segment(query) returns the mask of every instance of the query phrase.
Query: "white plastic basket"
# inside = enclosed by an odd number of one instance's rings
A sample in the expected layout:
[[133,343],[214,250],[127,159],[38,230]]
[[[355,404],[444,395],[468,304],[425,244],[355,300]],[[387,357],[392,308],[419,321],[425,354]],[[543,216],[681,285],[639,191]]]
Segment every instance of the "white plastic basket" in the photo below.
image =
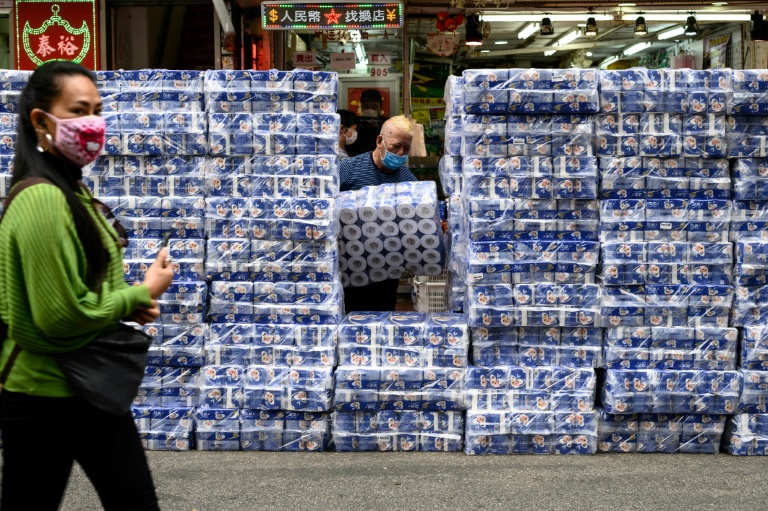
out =
[[446,282],[418,282],[414,281],[414,288],[413,297],[414,303],[414,307],[417,312],[446,312],[446,307],[445,300]]

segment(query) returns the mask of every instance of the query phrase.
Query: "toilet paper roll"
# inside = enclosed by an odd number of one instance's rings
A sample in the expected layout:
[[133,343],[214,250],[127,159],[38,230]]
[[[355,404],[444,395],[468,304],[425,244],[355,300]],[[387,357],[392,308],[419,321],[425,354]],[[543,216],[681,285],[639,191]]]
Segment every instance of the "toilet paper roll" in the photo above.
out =
[[404,272],[404,267],[400,266],[396,266],[388,268],[387,272],[388,278],[393,279],[400,279],[402,276]]
[[407,203],[402,203],[397,205],[396,209],[397,213],[397,216],[403,219],[410,219],[414,217],[416,213],[415,207],[411,204]]
[[378,218],[383,221],[391,221],[397,218],[397,213],[396,208],[390,205],[381,205],[378,210]]
[[339,239],[338,242],[338,250],[339,256],[343,256],[347,254],[346,249],[346,244],[343,240]]
[[415,209],[416,213],[416,216],[420,218],[425,219],[433,218],[435,215],[435,207],[431,204],[426,203],[422,203],[417,205]]
[[441,275],[443,271],[442,265],[436,264],[425,264],[423,268],[424,270],[424,274],[428,276],[434,276]]
[[348,259],[348,267],[349,271],[354,272],[361,272],[367,269],[367,264],[366,259],[360,256],[355,256],[357,257],[352,257]]
[[352,208],[342,208],[339,212],[339,219],[341,223],[347,225],[356,223],[358,219],[358,215],[356,209]]
[[372,254],[376,254],[382,252],[384,248],[384,242],[379,238],[374,238],[372,239],[368,239],[364,242],[364,246],[366,251]]
[[418,229],[421,234],[427,235],[431,235],[437,233],[437,225],[434,219],[423,219],[418,222]]
[[422,257],[424,262],[428,264],[436,264],[440,263],[441,259],[441,254],[436,250],[431,249],[427,249],[422,252]]
[[363,242],[359,241],[348,241],[346,244],[346,249],[347,255],[353,257],[357,256],[361,256],[365,251]]
[[372,206],[366,205],[367,206],[362,206],[358,208],[358,216],[361,221],[366,222],[370,222],[375,221],[378,217],[376,208]]
[[372,282],[382,282],[388,278],[388,272],[385,270],[380,268],[378,269],[372,269],[369,273],[369,277]]
[[342,230],[343,236],[348,240],[358,240],[362,237],[362,232],[359,226],[355,225],[345,225]]
[[382,236],[387,237],[397,236],[400,232],[398,224],[392,221],[384,222],[380,225]]
[[340,277],[340,279],[342,287],[349,287],[350,283],[350,277],[346,273],[342,273]]
[[399,252],[402,247],[402,243],[400,238],[394,237],[389,237],[384,240],[384,248],[389,252]]
[[418,276],[423,274],[423,267],[421,264],[415,263],[406,263],[405,268],[409,271]]
[[[412,249],[406,249],[403,253],[404,258],[407,263],[420,263],[423,259],[420,251]],[[351,259],[350,262],[351,265]]]
[[387,266],[392,267],[403,266],[405,262],[404,258],[402,254],[398,252],[392,252],[385,255],[385,259]]
[[339,272],[346,272],[348,268],[348,260],[346,257],[342,257],[340,256],[338,260]]
[[364,286],[369,284],[369,280],[368,276],[364,273],[356,272],[351,274],[349,278],[350,280],[350,285],[354,287],[359,287]]
[[427,235],[420,238],[422,247],[426,249],[436,249],[440,244],[440,238],[436,235]]
[[374,238],[379,238],[381,235],[381,228],[377,223],[373,222],[367,222],[362,225],[362,232],[365,237],[369,239]]
[[384,254],[371,254],[366,258],[367,266],[372,269],[378,269],[383,268],[386,264],[386,260]]
[[417,235],[413,234],[409,234],[402,237],[401,239],[403,248],[406,249],[418,249],[421,245],[421,240]]
[[404,219],[399,222],[399,227],[402,234],[416,234],[418,231],[418,225],[416,221],[408,219]]

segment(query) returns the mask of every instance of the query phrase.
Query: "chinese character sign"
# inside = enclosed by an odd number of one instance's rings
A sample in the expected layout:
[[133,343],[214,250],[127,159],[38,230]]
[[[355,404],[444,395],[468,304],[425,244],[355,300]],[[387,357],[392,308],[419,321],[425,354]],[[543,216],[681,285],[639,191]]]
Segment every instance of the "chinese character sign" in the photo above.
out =
[[30,0],[15,0],[13,18],[16,37],[16,69],[32,70],[49,61],[63,60],[76,62],[91,70],[96,70],[98,66],[97,0],[62,0],[52,1]]
[[330,30],[339,29],[396,28],[402,27],[404,14],[402,3],[362,4],[332,3],[316,4],[303,4],[264,2],[262,6],[262,20],[264,29],[277,30],[284,30],[305,28]]

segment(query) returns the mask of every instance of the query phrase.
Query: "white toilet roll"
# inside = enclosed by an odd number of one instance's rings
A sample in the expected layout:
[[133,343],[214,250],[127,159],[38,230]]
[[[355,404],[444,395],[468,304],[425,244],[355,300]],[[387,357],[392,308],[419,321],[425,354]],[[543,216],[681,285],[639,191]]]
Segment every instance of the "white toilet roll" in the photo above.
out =
[[348,265],[348,261],[346,257],[341,257],[341,255],[338,259],[339,271],[343,272],[347,271]]
[[405,268],[411,272],[415,275],[423,275],[423,267],[421,264],[415,263],[406,263]]
[[[406,249],[403,253],[404,258],[407,263],[420,263],[422,260],[422,255],[420,251],[412,249]],[[351,265],[351,259],[350,262]]]
[[431,249],[427,249],[422,252],[423,262],[430,264],[438,264],[441,260],[441,253],[436,250]]
[[369,284],[369,280],[368,276],[364,273],[356,272],[351,274],[349,278],[350,280],[350,285],[354,287],[359,287],[364,286]]
[[362,232],[359,226],[355,225],[345,225],[342,230],[343,235],[345,239],[350,240],[358,240],[362,237]]
[[383,268],[386,264],[386,260],[384,254],[371,254],[366,258],[367,266],[373,269],[378,269]]
[[393,279],[400,279],[402,276],[404,272],[404,268],[401,266],[395,266],[393,267],[389,267],[387,271],[388,278]]
[[440,238],[436,235],[428,235],[420,237],[422,247],[428,249],[433,249],[437,248],[440,244]]
[[339,256],[343,256],[346,255],[346,244],[344,240],[340,239],[338,241],[338,252]]
[[368,222],[375,221],[378,217],[377,211],[375,207],[371,205],[366,205],[358,208],[358,211],[357,211],[359,219],[364,222]]
[[350,278],[348,274],[344,273],[342,273],[340,277],[342,287],[349,287],[350,283]]
[[415,207],[411,204],[406,203],[402,203],[397,205],[396,209],[397,211],[397,216],[403,219],[409,219],[414,217],[416,213]]
[[346,244],[346,249],[347,255],[353,257],[357,256],[361,256],[365,251],[363,242],[359,241],[348,241]]
[[436,276],[442,274],[443,270],[442,266],[438,264],[425,264],[423,268],[424,270],[424,274],[428,276]]
[[365,240],[364,245],[366,251],[372,254],[379,253],[383,251],[384,247],[383,241],[379,238],[373,238]]
[[367,222],[362,225],[361,229],[364,236],[369,239],[374,238],[379,238],[381,235],[381,229],[378,223],[372,222]]
[[418,249],[421,245],[421,240],[417,235],[413,234],[403,236],[401,239],[402,245],[405,249]]
[[402,234],[416,234],[418,231],[418,225],[416,221],[409,219],[404,219],[399,222],[399,227]]
[[400,251],[402,247],[402,243],[400,239],[396,237],[389,237],[384,240],[384,248],[389,252],[396,252]]
[[387,270],[380,268],[376,269],[372,269],[369,273],[369,277],[372,282],[382,282],[388,278],[388,274]]
[[350,224],[354,224],[358,221],[358,217],[356,209],[346,207],[339,210],[339,219],[341,223],[346,225]]
[[400,232],[398,224],[392,221],[384,222],[380,225],[382,236],[387,237],[397,236]]
[[437,233],[437,225],[434,219],[423,219],[418,222],[418,229],[421,234],[430,235]]
[[433,218],[435,215],[435,209],[433,205],[428,203],[420,203],[415,207],[416,214],[419,218],[426,219]]
[[402,254],[398,252],[391,252],[386,255],[385,259],[387,266],[391,267],[402,266],[404,265],[404,258]]
[[396,208],[390,205],[381,205],[378,210],[378,218],[383,221],[392,221],[397,217],[397,213]]
[[367,269],[367,264],[366,259],[360,256],[355,256],[357,257],[352,257],[348,259],[348,267],[349,271],[354,272],[361,272]]

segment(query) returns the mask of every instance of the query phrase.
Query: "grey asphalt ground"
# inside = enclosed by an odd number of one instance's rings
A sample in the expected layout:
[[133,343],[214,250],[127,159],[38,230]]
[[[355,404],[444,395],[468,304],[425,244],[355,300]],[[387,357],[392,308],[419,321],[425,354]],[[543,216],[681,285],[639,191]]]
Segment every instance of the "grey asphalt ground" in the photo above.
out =
[[[148,452],[162,510],[226,511],[269,510],[468,510],[472,509],[525,510],[763,510],[768,509],[768,458],[721,455],[646,455],[624,454],[585,456],[469,456],[459,453],[334,453],[194,452]],[[72,476],[62,509],[77,511],[102,509],[93,488],[78,467]]]

